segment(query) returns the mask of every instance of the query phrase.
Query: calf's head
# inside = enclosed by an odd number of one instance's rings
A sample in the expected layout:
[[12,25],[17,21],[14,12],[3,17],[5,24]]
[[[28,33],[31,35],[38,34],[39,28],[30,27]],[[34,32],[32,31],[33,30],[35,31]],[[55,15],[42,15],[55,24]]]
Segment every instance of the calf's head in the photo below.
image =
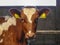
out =
[[[21,21],[23,25],[23,28],[25,35],[26,38],[33,37],[35,35],[37,23],[37,19],[44,13],[47,15],[49,11],[49,9],[43,9],[40,11],[33,7],[25,7],[20,11],[22,12],[18,13],[20,12],[15,9],[11,9],[10,12],[16,17],[20,18]],[[16,14],[17,14],[17,15],[16,16]]]

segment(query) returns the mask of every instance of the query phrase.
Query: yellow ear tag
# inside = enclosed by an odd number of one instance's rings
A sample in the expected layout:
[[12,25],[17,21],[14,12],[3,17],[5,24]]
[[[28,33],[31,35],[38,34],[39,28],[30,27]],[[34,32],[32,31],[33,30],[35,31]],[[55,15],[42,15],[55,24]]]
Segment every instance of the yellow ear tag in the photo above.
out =
[[15,14],[15,18],[20,18],[18,14]]
[[44,13],[39,17],[45,19],[46,18],[46,14]]

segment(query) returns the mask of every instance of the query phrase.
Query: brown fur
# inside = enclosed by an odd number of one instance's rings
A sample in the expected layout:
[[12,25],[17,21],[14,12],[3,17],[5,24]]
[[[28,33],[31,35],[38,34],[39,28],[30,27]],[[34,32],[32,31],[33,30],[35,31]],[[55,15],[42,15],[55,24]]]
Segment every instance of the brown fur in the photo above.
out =
[[4,21],[5,23],[5,18],[4,17],[0,17],[0,23],[1,25]]
[[8,30],[9,31],[4,31],[2,35],[0,36],[2,40],[3,38],[3,42],[1,43],[0,44],[1,45],[22,45],[22,42],[19,41],[22,39],[22,31],[23,33],[22,28],[22,24],[20,20],[18,19],[16,19],[16,26],[11,25]]

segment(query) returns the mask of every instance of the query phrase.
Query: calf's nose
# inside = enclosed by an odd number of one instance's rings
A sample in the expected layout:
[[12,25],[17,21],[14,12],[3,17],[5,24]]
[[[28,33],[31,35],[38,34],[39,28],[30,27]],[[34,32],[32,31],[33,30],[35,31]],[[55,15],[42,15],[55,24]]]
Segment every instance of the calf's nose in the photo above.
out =
[[34,38],[35,37],[35,33],[30,31],[26,33],[25,37],[28,38]]

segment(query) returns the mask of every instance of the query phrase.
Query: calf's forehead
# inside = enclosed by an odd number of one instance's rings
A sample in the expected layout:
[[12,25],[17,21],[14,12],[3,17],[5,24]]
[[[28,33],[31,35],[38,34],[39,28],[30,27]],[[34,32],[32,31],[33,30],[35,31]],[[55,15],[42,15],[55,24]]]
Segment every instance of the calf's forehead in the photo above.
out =
[[32,19],[31,21],[32,15],[36,12],[36,8],[23,8],[23,11],[27,18],[30,24],[31,22],[32,24]]

